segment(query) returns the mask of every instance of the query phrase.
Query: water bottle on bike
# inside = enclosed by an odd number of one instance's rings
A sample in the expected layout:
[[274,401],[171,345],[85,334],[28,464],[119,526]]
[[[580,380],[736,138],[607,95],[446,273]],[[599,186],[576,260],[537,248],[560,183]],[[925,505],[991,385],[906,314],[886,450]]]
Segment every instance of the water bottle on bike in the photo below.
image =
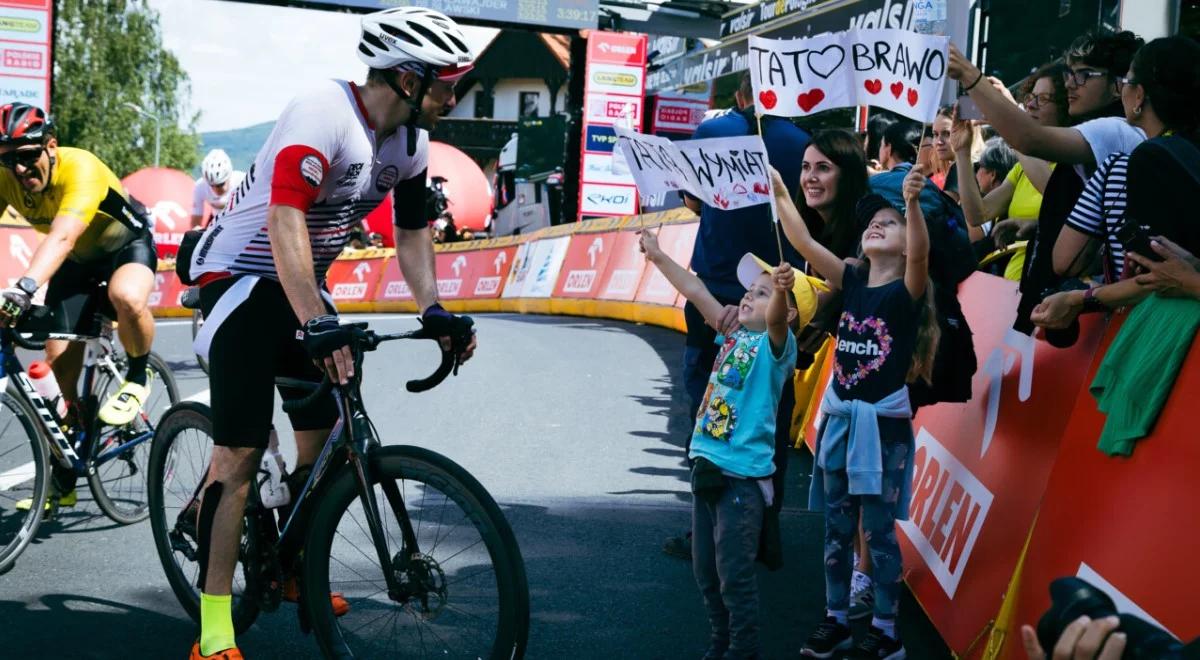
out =
[[262,457],[259,470],[260,477],[259,488],[261,503],[268,509],[275,509],[289,504],[291,500],[290,492],[286,479],[287,475],[285,459],[279,451],[278,436],[273,427],[270,433],[268,446]]
[[63,397],[59,386],[50,366],[45,361],[33,361],[27,371],[30,382],[39,395],[46,401],[47,407],[56,413],[60,421],[65,419],[67,411],[67,403]]

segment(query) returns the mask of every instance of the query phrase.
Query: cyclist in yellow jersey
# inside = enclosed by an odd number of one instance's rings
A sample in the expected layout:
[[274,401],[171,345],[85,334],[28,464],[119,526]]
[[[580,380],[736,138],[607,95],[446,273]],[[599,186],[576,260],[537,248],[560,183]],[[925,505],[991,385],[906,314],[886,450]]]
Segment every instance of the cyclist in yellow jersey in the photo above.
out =
[[[141,205],[129,197],[113,172],[88,150],[58,146],[52,121],[42,109],[19,102],[0,106],[0,208],[9,204],[45,237],[34,253],[24,274],[15,285],[0,292],[0,323],[12,325],[28,308],[35,291],[48,282],[45,303],[52,313],[53,331],[86,334],[97,310],[117,319],[119,336],[129,359],[129,371],[119,390],[103,404],[97,416],[108,425],[120,426],[133,421],[149,394],[147,363],[155,327],[148,306],[157,260],[148,220]],[[73,415],[83,356],[83,344],[50,339],[46,345],[47,358]],[[74,504],[74,476],[66,483],[56,479],[62,502]],[[107,296],[96,295],[103,282],[107,282]]]

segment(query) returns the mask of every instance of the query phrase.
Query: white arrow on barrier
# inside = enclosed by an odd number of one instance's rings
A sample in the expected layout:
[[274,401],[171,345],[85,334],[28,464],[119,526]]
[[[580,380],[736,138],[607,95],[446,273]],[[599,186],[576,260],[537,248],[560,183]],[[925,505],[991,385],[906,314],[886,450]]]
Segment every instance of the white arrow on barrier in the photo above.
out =
[[10,253],[13,258],[22,263],[25,268],[28,268],[33,252],[32,250],[22,237],[15,233],[10,236]]
[[451,264],[451,267],[454,272],[456,278],[461,278],[461,269],[467,265],[467,258],[463,255],[458,255]]
[[354,268],[353,273],[356,278],[359,282],[365,282],[365,276],[371,272],[370,264],[364,261],[361,262]]
[[507,260],[507,256],[506,252],[502,251],[497,254],[497,255],[494,261],[497,276],[500,274],[503,266]]
[[603,253],[604,245],[601,237],[596,237],[587,250],[590,262],[590,267],[595,269],[597,254]]
[[176,231],[176,219],[181,221],[189,217],[185,209],[179,204],[172,200],[161,200],[154,205],[150,212],[156,221],[160,221],[171,231]]

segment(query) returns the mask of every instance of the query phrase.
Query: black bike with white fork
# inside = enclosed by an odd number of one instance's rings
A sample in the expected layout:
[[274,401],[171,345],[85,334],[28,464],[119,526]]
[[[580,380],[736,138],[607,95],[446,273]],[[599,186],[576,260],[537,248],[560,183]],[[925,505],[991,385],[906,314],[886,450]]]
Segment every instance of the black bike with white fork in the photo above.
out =
[[[57,514],[59,498],[51,478],[52,463],[61,473],[86,478],[96,504],[109,518],[121,524],[133,524],[148,516],[147,472],[150,444],[159,417],[180,397],[171,371],[162,359],[151,352],[147,366],[151,395],[133,421],[121,427],[107,426],[98,417],[99,404],[117,391],[123,381],[128,359],[114,348],[112,322],[98,313],[88,334],[66,334],[38,330],[36,326],[48,316],[46,308],[35,307],[24,317],[18,329],[0,328],[0,574],[8,570],[35,535],[42,520]],[[39,350],[49,338],[85,343],[85,356],[80,399],[74,427],[68,427],[55,408],[36,391],[17,354],[17,347]]]
[[[317,460],[288,507],[272,510],[263,506],[256,483],[250,488],[234,580],[233,617],[239,633],[249,627],[261,611],[272,611],[281,604],[281,586],[289,576],[300,578],[300,628],[314,632],[325,658],[523,658],[529,623],[529,598],[524,565],[516,539],[500,508],[477,480],[451,460],[427,449],[383,444],[366,411],[360,391],[363,355],[385,341],[412,338],[436,339],[423,331],[378,335],[361,324],[352,324],[355,379],[345,386],[280,379],[279,385],[312,391],[305,399],[284,402],[285,411],[303,408],[323,397],[334,396],[340,416]],[[211,415],[206,405],[187,401],[173,408],[160,424],[151,455],[151,519],[156,548],[173,589],[188,614],[199,621],[195,501],[204,482],[212,452]],[[429,390],[458,368],[457,353],[466,345],[460,337],[444,355],[440,367],[427,379],[408,382],[409,392]],[[339,591],[351,607],[343,617],[336,616],[329,596]]]

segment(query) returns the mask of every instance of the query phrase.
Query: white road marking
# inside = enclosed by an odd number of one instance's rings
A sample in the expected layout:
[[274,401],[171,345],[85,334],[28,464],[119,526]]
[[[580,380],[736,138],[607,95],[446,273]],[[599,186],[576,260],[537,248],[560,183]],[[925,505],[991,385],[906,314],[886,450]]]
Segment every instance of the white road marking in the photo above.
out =
[[36,473],[34,461],[29,462],[0,474],[0,491],[5,491],[19,484],[30,480],[34,478]]

